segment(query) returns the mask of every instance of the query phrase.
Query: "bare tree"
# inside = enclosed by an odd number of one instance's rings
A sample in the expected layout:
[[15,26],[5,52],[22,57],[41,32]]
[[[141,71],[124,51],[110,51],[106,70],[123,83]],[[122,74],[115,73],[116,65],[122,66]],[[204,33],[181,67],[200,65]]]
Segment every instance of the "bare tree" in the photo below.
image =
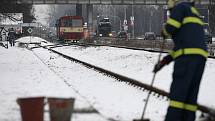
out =
[[[33,13],[32,5],[30,4],[23,4],[17,5],[19,4],[14,4],[12,0],[6,0],[8,1],[2,0],[4,1],[1,1],[0,7],[0,11],[1,15],[10,19],[14,21],[20,21],[13,16],[15,16],[14,13],[23,13],[24,15],[23,21],[28,22],[30,22],[34,20],[35,19]],[[0,20],[2,19],[1,17]]]

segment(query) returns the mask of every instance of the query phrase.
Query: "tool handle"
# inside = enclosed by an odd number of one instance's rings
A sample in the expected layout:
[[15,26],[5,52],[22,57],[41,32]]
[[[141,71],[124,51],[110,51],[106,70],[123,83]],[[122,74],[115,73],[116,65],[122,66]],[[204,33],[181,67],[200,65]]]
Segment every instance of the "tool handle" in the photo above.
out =
[[[142,120],[144,118],[144,114],[145,114],[148,103],[149,97],[150,99],[151,90],[150,90],[147,96],[145,104],[141,118]],[[156,62],[159,62],[161,58],[162,52],[164,48],[165,42],[167,40],[164,39],[161,46],[161,50],[158,57],[158,61]],[[152,87],[154,83],[157,72],[156,71],[153,75],[153,76],[150,86]]]

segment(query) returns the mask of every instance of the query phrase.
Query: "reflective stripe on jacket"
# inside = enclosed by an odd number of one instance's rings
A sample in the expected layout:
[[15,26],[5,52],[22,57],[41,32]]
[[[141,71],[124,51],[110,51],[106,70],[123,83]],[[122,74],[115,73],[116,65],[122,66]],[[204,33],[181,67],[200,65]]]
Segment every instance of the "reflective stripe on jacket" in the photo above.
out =
[[[190,3],[182,2],[174,7],[171,12],[171,14],[165,25],[163,29],[163,34],[164,32],[165,36],[172,36],[173,41],[175,46],[171,55],[174,58],[178,57],[183,54],[197,54],[207,57],[207,47],[204,38],[203,22],[200,17],[200,15],[196,8],[191,5]],[[172,53],[174,52],[175,54]]]
[[180,49],[176,51],[171,51],[170,54],[173,59],[174,59],[182,55],[186,55],[197,54],[202,56],[206,58],[208,57],[208,52],[202,49],[198,48],[186,48],[184,49]]

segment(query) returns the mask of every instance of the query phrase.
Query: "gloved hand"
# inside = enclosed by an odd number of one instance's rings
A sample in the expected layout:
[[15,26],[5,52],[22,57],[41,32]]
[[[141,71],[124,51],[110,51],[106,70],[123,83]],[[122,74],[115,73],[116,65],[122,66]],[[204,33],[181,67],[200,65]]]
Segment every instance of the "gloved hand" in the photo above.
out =
[[166,61],[164,60],[162,60],[158,62],[154,67],[153,72],[156,73],[162,69],[166,64]]
[[164,66],[170,63],[173,59],[170,55],[168,55],[166,56],[154,66],[153,72],[156,73],[161,70]]

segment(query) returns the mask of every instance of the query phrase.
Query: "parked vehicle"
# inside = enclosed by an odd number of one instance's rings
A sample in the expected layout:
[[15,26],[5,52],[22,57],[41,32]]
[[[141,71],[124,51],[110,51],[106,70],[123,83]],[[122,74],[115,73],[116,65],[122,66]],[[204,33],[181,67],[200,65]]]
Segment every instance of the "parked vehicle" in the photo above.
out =
[[141,36],[137,36],[136,39],[143,40],[144,40],[145,36],[143,35],[139,35]]
[[144,40],[155,40],[156,38],[156,36],[154,32],[147,32],[146,31]]
[[118,32],[118,33],[117,37],[120,38],[126,38],[127,40],[128,36],[128,35],[126,31],[122,31]]

